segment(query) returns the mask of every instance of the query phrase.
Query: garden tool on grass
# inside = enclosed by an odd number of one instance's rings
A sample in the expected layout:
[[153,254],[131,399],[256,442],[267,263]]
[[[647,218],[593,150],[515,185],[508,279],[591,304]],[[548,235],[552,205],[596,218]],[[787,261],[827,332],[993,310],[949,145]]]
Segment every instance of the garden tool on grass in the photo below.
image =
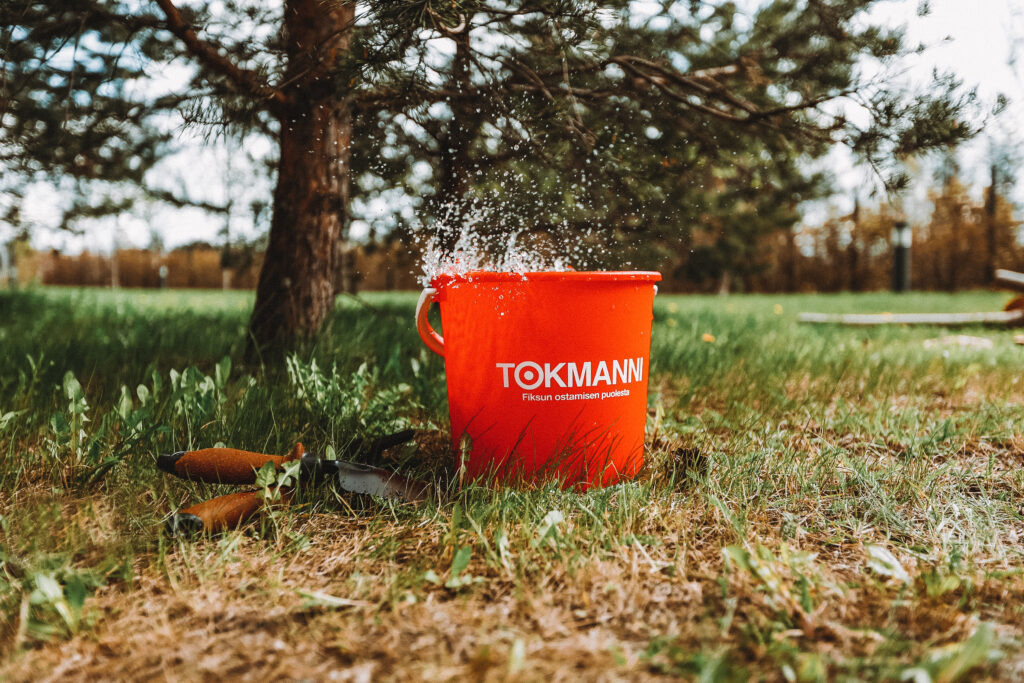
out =
[[[298,480],[307,485],[330,481],[338,491],[362,494],[408,502],[419,502],[429,495],[430,485],[383,469],[357,463],[324,459],[306,451],[300,442],[285,457],[225,448],[212,448],[162,455],[157,458],[157,468],[188,480],[227,484],[254,484],[257,479],[257,471],[269,461],[278,470],[288,462],[299,461]],[[220,496],[174,513],[167,521],[168,530],[173,534],[203,531],[214,532],[236,527],[256,514],[264,503],[263,491],[259,489]],[[366,455],[373,455],[410,440],[414,434],[410,429],[377,439],[362,451]],[[284,488],[281,499],[286,503],[292,498],[292,492]]]

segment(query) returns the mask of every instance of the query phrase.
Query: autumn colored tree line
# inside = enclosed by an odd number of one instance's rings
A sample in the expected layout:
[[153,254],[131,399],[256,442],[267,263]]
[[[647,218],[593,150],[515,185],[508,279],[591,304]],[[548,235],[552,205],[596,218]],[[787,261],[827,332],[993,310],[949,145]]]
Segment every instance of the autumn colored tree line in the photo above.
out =
[[981,199],[972,197],[967,187],[955,176],[930,193],[932,211],[926,220],[903,217],[901,212],[887,204],[870,207],[858,206],[849,214],[832,218],[819,225],[802,225],[791,231],[782,231],[764,237],[758,266],[742,281],[742,288],[748,291],[864,291],[888,289],[892,282],[893,260],[892,231],[897,221],[906,220],[913,233],[911,283],[913,289],[951,291],[992,286],[995,268],[1024,271],[1024,248],[1014,205],[1004,197],[987,187]]
[[[0,268],[0,287],[15,276],[19,284],[140,288],[255,289],[265,253],[250,249],[225,249],[206,244],[194,245],[165,253],[144,249],[119,249],[111,255],[85,251],[78,254],[65,254],[55,251],[34,251],[25,244],[16,244],[11,251],[11,272],[6,274]],[[342,250],[339,260],[337,278],[340,290],[352,293],[362,290],[386,291],[417,288],[418,257],[396,243],[388,245],[372,244],[358,245]]]
[[[849,214],[833,217],[819,225],[800,225],[792,230],[779,230],[760,237],[753,263],[724,283],[732,291],[760,292],[869,291],[890,288],[893,268],[892,229],[904,217],[891,206],[884,204],[870,207],[858,206]],[[912,288],[923,290],[955,290],[988,287],[995,267],[1024,271],[1024,249],[1013,203],[987,189],[982,199],[973,198],[964,184],[954,177],[931,193],[932,209],[928,220],[908,221],[913,233],[912,260]],[[113,256],[86,253],[74,255],[16,249],[15,257],[22,282],[76,286],[169,287],[254,289],[263,253],[226,250],[206,245],[162,253],[145,250],[120,250]],[[390,244],[369,243],[343,250],[337,278],[345,291],[417,289],[419,254],[396,241]],[[714,292],[723,289],[722,278],[691,278],[693,255],[686,253],[643,266],[657,268],[665,275],[662,291],[689,292]],[[162,281],[161,266],[167,268]]]

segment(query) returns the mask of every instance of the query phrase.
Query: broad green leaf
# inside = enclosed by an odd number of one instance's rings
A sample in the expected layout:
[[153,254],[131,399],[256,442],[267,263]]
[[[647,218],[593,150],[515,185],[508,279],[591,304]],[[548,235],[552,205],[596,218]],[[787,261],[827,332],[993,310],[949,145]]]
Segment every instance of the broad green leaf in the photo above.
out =
[[461,575],[468,565],[472,554],[472,546],[463,546],[457,550],[453,557],[451,567],[450,577],[454,579]]

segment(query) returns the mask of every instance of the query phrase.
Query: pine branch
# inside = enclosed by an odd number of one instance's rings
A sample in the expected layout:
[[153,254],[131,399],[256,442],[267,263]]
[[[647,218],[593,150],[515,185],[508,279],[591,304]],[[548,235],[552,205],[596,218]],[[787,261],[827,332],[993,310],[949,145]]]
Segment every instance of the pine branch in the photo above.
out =
[[180,196],[166,189],[153,188],[145,187],[144,190],[147,196],[154,200],[166,203],[177,208],[198,208],[211,213],[225,214],[229,214],[231,210],[230,204],[224,205],[200,200],[196,200]]
[[167,28],[184,43],[190,53],[209,68],[225,77],[243,93],[265,103],[272,111],[288,103],[288,98],[284,92],[266,83],[257,72],[240,67],[221,53],[216,46],[199,38],[194,29],[186,23],[180,12],[171,0],[155,0],[167,18]]

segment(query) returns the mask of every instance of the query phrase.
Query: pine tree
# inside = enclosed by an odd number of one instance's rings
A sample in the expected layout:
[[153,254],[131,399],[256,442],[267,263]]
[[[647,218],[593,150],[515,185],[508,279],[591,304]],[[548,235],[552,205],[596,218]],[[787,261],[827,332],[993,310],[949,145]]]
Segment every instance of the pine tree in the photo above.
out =
[[0,76],[0,188],[7,196],[5,222],[19,229],[24,227],[18,201],[27,185],[42,178],[51,178],[72,200],[62,215],[61,226],[71,228],[80,219],[119,213],[131,207],[134,190],[141,186],[144,175],[168,149],[170,134],[153,123],[157,117],[182,105],[187,95],[148,96],[127,87],[146,78],[146,64],[172,59],[175,53],[168,37],[152,30],[160,24],[155,18],[114,14],[112,8],[86,0],[71,0],[62,3],[6,2],[0,4],[0,52],[3,70]]
[[[655,15],[639,16],[633,3],[511,0],[284,0],[280,6],[245,0],[175,4],[175,0],[72,0],[55,9],[39,0],[8,0],[0,10],[0,44],[7,45],[2,87],[3,161],[36,172],[81,179],[137,182],[168,140],[150,120],[156,112],[183,108],[189,120],[241,135],[262,134],[275,138],[279,150],[269,243],[249,330],[254,349],[282,345],[317,331],[333,304],[338,245],[347,228],[353,194],[366,190],[352,179],[378,175],[385,183],[410,178],[416,161],[427,160],[433,174],[421,209],[437,214],[448,203],[463,212],[469,193],[496,190],[509,173],[531,181],[543,199],[526,218],[539,226],[602,224],[612,243],[640,236],[653,247],[674,252],[694,242],[693,224],[714,225],[707,259],[722,274],[747,262],[753,233],[795,220],[795,204],[821,191],[821,178],[806,173],[801,162],[821,156],[833,144],[848,144],[898,186],[900,174],[889,162],[917,151],[954,143],[973,133],[962,117],[973,96],[945,77],[922,93],[906,93],[860,78],[860,59],[891,60],[907,50],[900,32],[879,29],[864,19],[875,0],[773,0],[748,17],[732,2],[666,1]],[[149,102],[125,88],[160,66],[186,57],[195,68],[188,91]],[[869,113],[870,125],[860,129],[844,117],[837,102],[852,101]],[[566,193],[566,179],[586,168],[590,182]]]

